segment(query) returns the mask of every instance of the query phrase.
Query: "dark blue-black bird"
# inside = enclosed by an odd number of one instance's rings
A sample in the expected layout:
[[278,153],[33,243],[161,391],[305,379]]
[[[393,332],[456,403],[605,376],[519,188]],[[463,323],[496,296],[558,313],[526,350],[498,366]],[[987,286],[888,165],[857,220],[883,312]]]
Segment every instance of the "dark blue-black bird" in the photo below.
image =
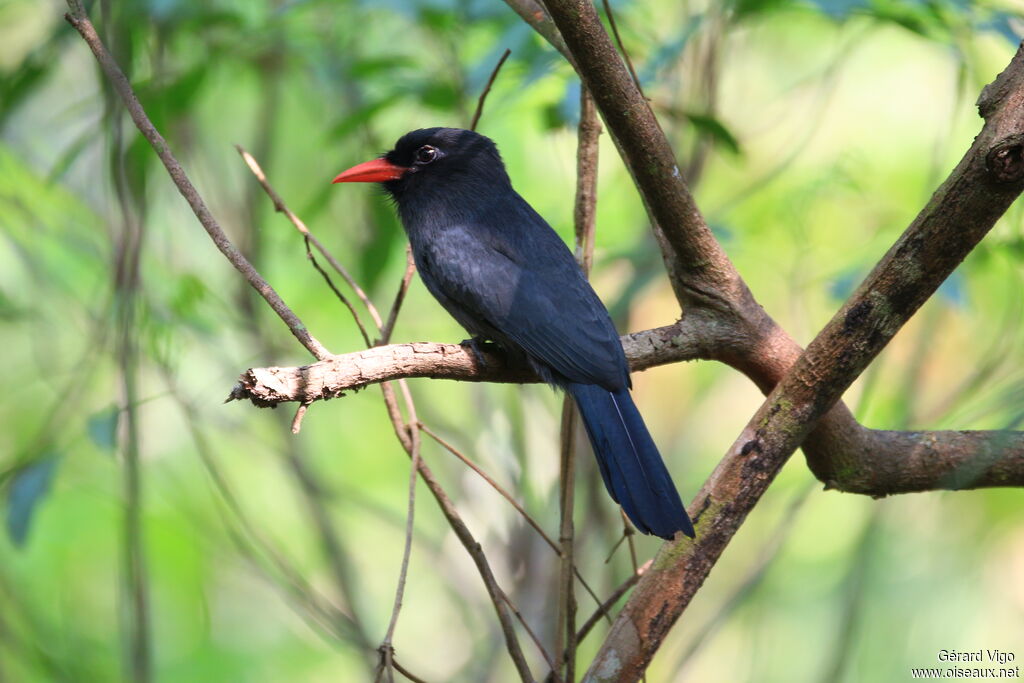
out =
[[470,344],[479,355],[479,343],[496,342],[506,353],[525,359],[544,381],[567,390],[576,401],[607,489],[641,532],[671,539],[678,530],[693,538],[694,529],[662,459],[630,395],[629,368],[617,333],[606,309],[585,278],[566,244],[513,188],[495,144],[488,138],[466,129],[432,128],[408,132],[386,155],[341,172],[333,182],[379,182],[392,197],[410,241],[417,269],[427,289],[472,336]]

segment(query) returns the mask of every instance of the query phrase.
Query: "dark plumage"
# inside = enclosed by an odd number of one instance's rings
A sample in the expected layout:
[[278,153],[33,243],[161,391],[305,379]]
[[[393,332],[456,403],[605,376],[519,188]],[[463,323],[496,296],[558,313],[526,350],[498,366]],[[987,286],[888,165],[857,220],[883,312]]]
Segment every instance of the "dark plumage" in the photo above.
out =
[[478,342],[490,339],[509,353],[524,357],[544,380],[569,392],[577,402],[607,489],[640,531],[671,539],[677,530],[693,537],[693,528],[668,472],[630,396],[629,370],[617,333],[604,306],[583,275],[567,245],[513,188],[493,141],[469,130],[434,128],[409,132],[383,157],[345,171],[334,182],[361,181],[381,182],[394,201],[410,241],[420,278],[440,303]]

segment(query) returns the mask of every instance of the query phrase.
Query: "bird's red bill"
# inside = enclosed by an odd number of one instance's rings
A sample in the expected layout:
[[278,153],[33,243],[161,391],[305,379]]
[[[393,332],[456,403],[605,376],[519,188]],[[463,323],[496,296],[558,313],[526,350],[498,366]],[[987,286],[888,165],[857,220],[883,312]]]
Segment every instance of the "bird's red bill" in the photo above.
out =
[[381,158],[365,162],[357,165],[342,172],[333,179],[332,183],[351,182],[384,182],[400,178],[408,169],[395,165],[385,159]]

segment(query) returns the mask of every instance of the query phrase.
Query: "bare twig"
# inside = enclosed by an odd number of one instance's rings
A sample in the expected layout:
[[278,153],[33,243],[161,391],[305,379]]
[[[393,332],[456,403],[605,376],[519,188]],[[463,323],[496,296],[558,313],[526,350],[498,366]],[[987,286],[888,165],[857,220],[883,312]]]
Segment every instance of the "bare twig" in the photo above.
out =
[[[519,643],[507,604],[501,597],[502,591],[498,585],[485,555],[431,470],[421,458],[419,466],[420,476],[434,497],[449,524],[477,567],[498,617],[505,640],[507,649],[522,681],[534,681]],[[380,385],[385,399],[385,403],[397,437],[411,458],[412,442],[398,407],[394,392],[389,382]]]
[[291,431],[294,435],[300,433],[302,421],[310,405],[309,403],[301,403],[297,409],[291,424]]
[[642,96],[644,95],[641,83],[630,57],[621,38],[609,0],[602,0],[603,6],[616,42],[634,83]]
[[593,628],[601,619],[614,605],[624,595],[639,581],[652,564],[653,560],[648,560],[645,564],[637,568],[631,576],[617,587],[612,593],[584,623],[577,632],[576,639],[578,643],[583,641]]
[[197,218],[220,251],[266,301],[288,327],[294,336],[318,359],[328,358],[330,354],[322,344],[311,335],[301,321],[273,289],[229,240],[187,176],[184,170],[171,152],[167,143],[148,118],[125,75],[102,43],[79,0],[67,0],[70,12],[64,17],[79,33],[91,49],[107,77],[122,100],[132,120],[160,158],[179,191],[189,204]]
[[413,683],[427,683],[423,679],[413,674],[392,657],[392,663],[395,669]]
[[414,524],[416,483],[420,459],[421,443],[417,418],[414,404],[404,381],[402,386],[406,407],[409,414],[407,425],[411,451],[411,463],[408,490],[408,504],[403,555],[391,618],[381,648],[384,654],[384,670],[391,681],[391,670],[393,666],[393,653],[392,642],[402,603],[411,554]]
[[580,99],[580,119],[577,138],[577,164],[576,191],[574,205],[574,220],[575,252],[578,263],[585,274],[589,274],[593,261],[595,233],[597,191],[597,178],[599,151],[599,138],[602,129],[593,98],[585,88],[581,88]]
[[[507,490],[491,477],[471,459],[449,442],[421,422],[420,430],[426,434],[476,473],[509,503],[538,534],[553,551],[560,556],[561,552],[560,546],[547,534],[539,524]],[[588,583],[584,579],[578,568],[574,564],[573,569],[575,575],[584,589],[599,606],[602,602]],[[605,618],[611,619],[607,613],[602,613]]]
[[[381,318],[376,307],[348,271],[323,245],[308,229],[304,222],[288,208],[279,195],[270,184],[256,159],[238,144],[234,146],[271,200],[276,211],[283,214],[304,237],[321,253],[331,266],[346,282],[366,308],[378,329],[382,326]],[[353,314],[360,329],[365,328],[353,309]]]
[[543,7],[535,0],[505,0],[506,4],[550,44],[561,53],[564,58],[571,63],[575,63],[573,58],[554,23]]
[[[305,366],[285,368],[252,368],[243,373],[228,400],[250,400],[259,405],[274,405],[285,402],[304,402],[335,398],[368,385],[400,378],[425,377],[472,381],[528,383],[541,381],[528,366],[510,363],[509,359],[483,350],[486,365],[480,367],[474,354],[457,344],[420,343],[396,344],[340,355]],[[668,363],[709,357],[714,349],[692,329],[696,318],[689,318],[672,325],[629,334],[620,338],[633,372]],[[720,343],[729,343],[729,335],[722,335]],[[709,329],[712,334],[722,333],[724,328]]]
[[576,439],[577,429],[577,415],[572,398],[567,395],[563,399],[560,442],[559,501],[560,524],[559,541],[560,571],[556,620],[555,651],[564,655],[553,671],[564,672],[561,677],[570,682],[575,681],[576,629],[575,623],[577,606],[573,589],[574,539],[573,511],[574,507]]
[[511,53],[511,49],[506,49],[496,64],[485,86],[478,99],[477,105],[470,124],[469,129],[475,131],[479,123],[480,118],[482,114],[485,101],[501,68]]
[[364,341],[367,346],[372,346],[369,335],[352,304],[334,284],[329,274],[322,268],[312,252],[310,247],[311,235],[308,233],[304,233],[304,243],[307,258],[313,267],[322,277],[327,285],[337,298],[350,312],[357,326]]
[[543,529],[539,524],[512,495],[465,454],[426,425],[421,422],[420,429],[426,434],[477,474],[507,501],[556,553],[559,552],[559,546]]
[[[548,665],[554,672],[555,668],[555,662],[544,646],[540,639],[530,626],[514,603],[509,598],[506,593],[502,592],[502,597],[508,606],[513,612],[520,624],[527,633]],[[557,678],[555,683],[561,683],[561,679]]]
[[412,255],[411,246],[407,245],[406,252],[406,259],[407,265],[396,296],[389,313],[387,321],[380,331],[380,341],[378,345],[386,344],[390,341],[397,319],[398,314],[402,306],[413,275],[415,271],[415,263]]

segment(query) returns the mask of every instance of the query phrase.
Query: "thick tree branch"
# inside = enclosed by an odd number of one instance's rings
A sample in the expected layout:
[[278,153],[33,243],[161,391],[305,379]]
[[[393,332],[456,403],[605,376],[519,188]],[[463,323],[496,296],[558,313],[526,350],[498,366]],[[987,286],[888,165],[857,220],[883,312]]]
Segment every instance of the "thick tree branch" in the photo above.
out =
[[1009,66],[983,93],[978,108],[987,121],[969,151],[903,235],[778,384],[728,452],[693,503],[699,518],[696,541],[667,542],[619,615],[589,672],[594,681],[635,679],[645,669],[672,625],[689,603],[729,541],[791,453],[900,328],[983,237],[1024,188],[1024,52],[1020,49]]
[[[251,368],[243,374],[227,400],[249,400],[262,407],[288,402],[307,403],[335,398],[368,385],[401,378],[420,377],[480,382],[538,383],[540,379],[526,365],[510,365],[505,357],[483,348],[486,366],[481,367],[473,354],[459,344],[422,343],[396,344],[336,356],[306,366],[283,368]],[[708,351],[691,326],[681,321],[676,324],[627,335],[621,338],[633,371],[669,363],[708,357]]]
[[[801,445],[814,472],[829,488],[874,496],[923,491],[1024,485],[1024,432],[996,431],[888,431],[868,429],[858,424],[841,403],[826,415]],[[485,353],[487,367],[479,367],[473,354],[456,344],[417,343],[388,345],[338,356],[306,366],[254,368],[245,371],[228,400],[249,400],[262,407],[291,402],[306,403],[339,397],[374,383],[411,377],[474,381],[524,383],[541,381],[526,367],[508,365],[502,356]],[[694,330],[689,317],[673,325],[626,335],[621,339],[634,372],[669,363],[712,357],[704,330]],[[767,394],[775,384],[763,377]]]

